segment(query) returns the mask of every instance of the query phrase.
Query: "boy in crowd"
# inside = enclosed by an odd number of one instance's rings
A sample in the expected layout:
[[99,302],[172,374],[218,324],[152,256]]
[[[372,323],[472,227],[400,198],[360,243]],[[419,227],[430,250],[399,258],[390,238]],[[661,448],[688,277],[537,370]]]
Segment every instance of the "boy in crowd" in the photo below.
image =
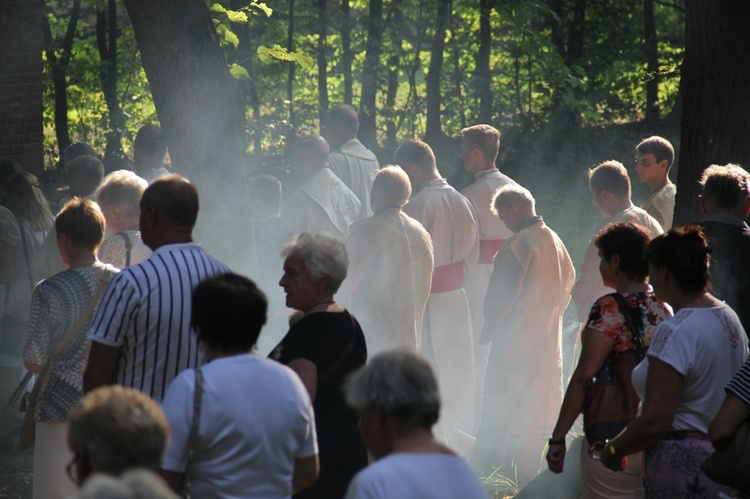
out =
[[659,136],[652,136],[640,142],[636,147],[636,173],[639,181],[649,187],[651,194],[640,207],[657,220],[665,232],[671,228],[674,211],[676,187],[669,179],[668,174],[674,160],[674,149],[669,141]]

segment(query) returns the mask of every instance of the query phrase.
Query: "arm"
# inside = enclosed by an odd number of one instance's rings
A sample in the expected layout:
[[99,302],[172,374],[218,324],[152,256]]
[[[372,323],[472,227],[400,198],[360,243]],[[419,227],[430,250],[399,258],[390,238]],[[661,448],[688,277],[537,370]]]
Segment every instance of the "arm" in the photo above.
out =
[[[614,339],[600,332],[587,327],[582,333],[583,345],[580,358],[567,388],[557,423],[552,434],[552,440],[564,441],[567,434],[584,407],[586,384],[601,368],[614,343]],[[560,474],[563,470],[566,449],[564,445],[550,445],[546,457],[550,471]]]
[[719,411],[708,427],[708,434],[709,438],[716,449],[720,449],[729,444],[740,426],[750,418],[750,408],[745,402],[732,392],[728,392],[724,401]]
[[683,386],[684,376],[667,363],[649,355],[649,366],[647,375],[646,390],[642,408],[642,414],[634,419],[617,437],[610,441],[610,445],[617,452],[613,455],[608,448],[603,451],[601,457],[601,462],[609,468],[616,471],[621,469],[622,457],[642,451],[657,444],[669,429],[675,414],[678,400]]
[[299,377],[306,389],[310,397],[311,401],[315,401],[317,386],[317,369],[315,363],[303,358],[297,358],[288,363],[288,367],[292,369]]
[[319,471],[319,459],[317,454],[312,456],[294,459],[294,468],[292,482],[292,493],[295,494],[313,485],[318,477]]
[[120,356],[122,348],[121,346],[110,346],[94,341],[92,343],[88,361],[83,379],[83,385],[84,393],[91,391],[98,387],[111,384],[114,376],[116,366]]

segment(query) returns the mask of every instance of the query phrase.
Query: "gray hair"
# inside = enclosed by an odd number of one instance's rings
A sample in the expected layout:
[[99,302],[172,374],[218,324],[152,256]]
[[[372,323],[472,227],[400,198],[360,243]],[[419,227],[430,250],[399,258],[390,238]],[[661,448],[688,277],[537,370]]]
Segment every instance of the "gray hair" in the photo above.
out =
[[135,469],[116,477],[99,473],[87,478],[77,497],[79,499],[140,499],[144,498],[153,499],[179,499],[177,495],[171,491],[164,481],[152,471],[141,469]]
[[491,203],[491,210],[496,216],[500,206],[509,204],[524,203],[531,206],[533,208],[535,205],[535,200],[531,193],[525,188],[517,184],[510,184],[502,187],[495,193]]
[[328,276],[330,280],[325,290],[327,292],[336,293],[346,276],[349,262],[344,243],[338,238],[325,232],[312,233],[304,232],[291,237],[282,250],[281,255],[285,258],[291,255],[297,255],[302,259],[306,268],[310,271],[314,278],[319,279]]
[[148,185],[147,181],[140,177],[132,171],[124,170],[118,170],[107,175],[96,191],[96,198],[97,202],[101,207],[116,208],[120,210],[125,216],[132,217],[138,217],[140,214],[140,201],[143,193]]
[[703,197],[712,202],[717,208],[726,209],[734,209],[742,206],[750,193],[749,188],[750,174],[739,165],[730,163],[724,166],[716,165],[709,166],[703,173],[699,182],[702,187],[702,193]]
[[400,422],[420,426],[431,426],[437,422],[441,403],[437,381],[432,369],[426,359],[415,352],[396,350],[382,353],[372,358],[366,367],[357,372],[348,380],[346,388],[346,398],[349,405],[357,411],[363,411],[376,405],[382,408],[386,415]]

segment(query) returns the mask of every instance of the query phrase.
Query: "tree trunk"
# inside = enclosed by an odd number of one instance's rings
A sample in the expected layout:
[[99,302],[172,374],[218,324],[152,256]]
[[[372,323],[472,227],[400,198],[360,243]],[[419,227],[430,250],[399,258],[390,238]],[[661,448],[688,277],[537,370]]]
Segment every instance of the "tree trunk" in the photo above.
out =
[[123,115],[119,103],[117,88],[118,81],[117,56],[117,41],[118,37],[117,18],[117,6],[115,0],[107,0],[107,10],[101,8],[97,9],[97,16],[96,29],[98,50],[102,64],[100,75],[103,93],[109,113],[109,129],[106,133],[106,146],[104,156],[105,160],[111,158],[122,158],[124,154],[121,142],[124,129]]
[[475,92],[479,110],[478,117],[478,123],[489,124],[492,119],[492,101],[490,67],[490,60],[492,37],[490,20],[492,8],[492,0],[480,0],[480,14],[479,47],[476,57],[476,67],[474,77]]
[[[294,132],[297,128],[294,106],[294,84],[296,64],[288,64],[287,87],[288,117],[290,127],[290,133],[294,134]],[[294,0],[289,0],[289,18],[287,36],[287,48],[289,52],[293,52],[295,49],[294,38],[294,23],[295,19],[294,14]]]
[[[349,0],[341,0],[341,9],[343,18],[341,30],[342,48],[342,70],[344,78],[344,104],[352,105],[353,98],[353,81],[352,68],[351,35],[350,10]],[[382,0],[378,0],[380,1],[382,5]]]
[[[253,143],[253,151],[256,155],[261,153],[261,140],[260,107],[255,70],[254,60],[255,54],[253,48],[250,23],[236,23],[231,27],[240,40],[236,52],[236,62],[247,71],[249,78],[245,80],[237,80],[238,94],[238,104],[243,110],[242,116],[243,130],[248,130]],[[233,10],[239,10],[248,4],[245,0],[232,0],[230,5]],[[253,120],[248,128],[247,123],[246,110],[248,101],[250,101],[253,113]],[[247,150],[247,141],[243,133],[242,144],[243,150]]]
[[378,149],[376,129],[376,101],[380,68],[381,64],[380,59],[382,47],[383,23],[383,0],[369,0],[368,31],[365,60],[363,70],[359,117],[360,121],[359,138],[364,145],[370,149]]
[[745,0],[727,0],[719,2],[706,2],[702,0],[685,0],[685,56],[681,74],[681,87],[683,103],[676,204],[674,226],[697,221],[701,218],[697,200],[700,189],[698,181],[704,169],[712,164],[738,163],[746,168],[750,166],[750,94],[750,66],[747,62],[747,54],[750,49],[750,3]]
[[659,120],[658,85],[658,75],[659,69],[657,37],[654,13],[654,0],[644,0],[644,17],[645,39],[645,48],[647,64],[646,98],[645,121],[650,130],[654,130],[658,126]]
[[326,53],[327,47],[327,33],[328,19],[326,5],[326,0],[317,0],[318,20],[318,36],[317,55],[318,77],[319,109],[319,122],[323,123],[324,114],[329,107],[329,100],[327,84],[327,57]]
[[390,35],[393,42],[393,53],[390,54],[387,61],[388,69],[385,109],[382,110],[386,123],[386,130],[385,149],[394,151],[397,146],[397,133],[395,104],[398,93],[399,81],[399,73],[401,56],[403,49],[402,38],[403,40],[402,27],[403,12],[401,6],[401,0],[394,0],[391,4],[387,18],[386,24],[393,27],[393,31]]
[[53,84],[55,91],[55,100],[54,113],[55,131],[58,144],[58,151],[61,158],[63,152],[71,143],[68,121],[67,81],[66,74],[71,55],[76,26],[80,15],[81,0],[75,0],[72,6],[60,57],[58,58],[55,53],[54,42],[48,17],[47,12],[43,12],[42,19],[46,58],[51,68]]
[[243,158],[241,144],[243,109],[237,105],[238,95],[235,80],[230,74],[206,3],[201,0],[124,0],[134,31],[162,129],[166,137],[174,170],[193,179],[198,186],[202,199],[196,239],[202,241],[229,264],[239,269],[247,266],[246,260],[252,261],[252,255],[241,254],[250,246],[242,238],[250,233],[245,217],[244,195],[239,178]]
[[449,10],[450,0],[436,0],[436,27],[432,47],[428,73],[426,77],[427,111],[425,137],[426,143],[431,143],[443,137],[441,118],[441,93],[440,84],[444,53],[446,30],[448,24],[450,12]]
[[[404,109],[408,109],[409,102],[411,102],[413,112],[409,113],[412,117],[412,127],[411,134],[413,137],[417,135],[416,130],[417,116],[419,112],[418,107],[418,102],[419,98],[416,83],[416,74],[420,67],[421,63],[422,39],[422,29],[417,29],[414,55],[414,59],[408,75],[409,87],[409,94],[407,100],[407,105]],[[416,26],[420,28],[423,24],[423,18],[424,0],[419,0],[418,15]],[[402,114],[402,122],[407,113]],[[400,130],[401,121],[397,127]]]

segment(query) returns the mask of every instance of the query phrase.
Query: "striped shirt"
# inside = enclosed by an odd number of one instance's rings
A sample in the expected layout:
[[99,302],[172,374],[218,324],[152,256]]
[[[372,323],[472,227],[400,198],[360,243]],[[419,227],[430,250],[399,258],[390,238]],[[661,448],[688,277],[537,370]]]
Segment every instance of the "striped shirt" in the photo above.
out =
[[209,277],[228,272],[228,268],[204,252],[201,247],[193,243],[167,245],[158,248],[148,260],[123,270],[114,277],[106,291],[88,336],[92,340],[109,346],[122,347],[114,382],[136,389],[149,395],[160,402],[170,383],[181,371],[203,365],[204,359],[190,325],[192,291],[198,283]]
[[724,391],[732,393],[742,400],[746,404],[750,407],[750,359],[743,364],[743,366],[734,374]]

